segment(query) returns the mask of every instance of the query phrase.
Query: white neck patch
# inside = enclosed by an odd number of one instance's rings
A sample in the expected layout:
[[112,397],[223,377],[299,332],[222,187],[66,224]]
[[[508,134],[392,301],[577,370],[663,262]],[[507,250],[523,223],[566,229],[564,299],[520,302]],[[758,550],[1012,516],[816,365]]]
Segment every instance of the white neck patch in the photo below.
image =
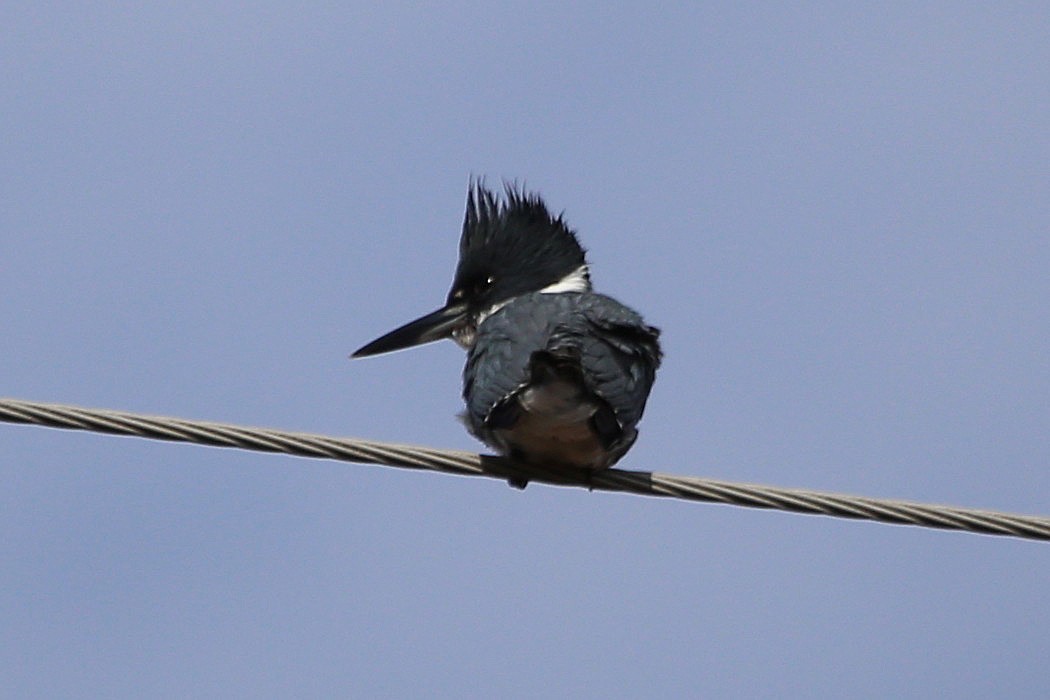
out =
[[490,316],[498,311],[512,300],[508,299],[497,303],[488,308],[477,315],[476,325],[480,326],[482,322]]
[[[540,290],[540,293],[550,293],[583,292],[591,290],[588,265],[584,264],[577,268],[560,280]],[[456,340],[461,346],[468,348],[474,344],[474,328],[481,325],[487,318],[501,309],[513,299],[508,299],[497,303],[485,310],[478,313],[473,326],[470,330],[461,332],[459,336],[454,336]]]
[[541,293],[555,293],[578,292],[590,291],[591,287],[588,265],[584,264],[574,270],[560,280],[540,290]]

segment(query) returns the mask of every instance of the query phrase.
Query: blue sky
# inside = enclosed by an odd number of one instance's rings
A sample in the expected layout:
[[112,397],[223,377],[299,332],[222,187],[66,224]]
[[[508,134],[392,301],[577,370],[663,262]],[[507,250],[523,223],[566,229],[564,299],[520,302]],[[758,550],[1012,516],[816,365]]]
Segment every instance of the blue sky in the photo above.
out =
[[[469,176],[516,180],[537,191],[581,233],[598,289],[623,300],[662,328],[666,354],[637,443],[622,467],[1040,514],[1050,513],[1050,77],[1050,13],[1043,4],[689,4],[614,8],[604,3],[440,4],[435,5],[186,3],[173,7],[9,2],[0,12],[0,395],[471,450],[480,448],[457,423],[462,352],[450,342],[350,363],[350,350],[441,303],[449,285]],[[516,491],[499,482],[0,424],[0,676],[13,697],[669,697],[1047,697],[1050,548],[1024,541],[545,487]]]

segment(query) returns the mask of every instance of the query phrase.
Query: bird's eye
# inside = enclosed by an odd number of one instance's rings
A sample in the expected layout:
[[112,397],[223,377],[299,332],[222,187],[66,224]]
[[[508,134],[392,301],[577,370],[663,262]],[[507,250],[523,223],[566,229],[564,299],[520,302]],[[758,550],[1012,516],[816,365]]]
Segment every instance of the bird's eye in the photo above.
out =
[[494,282],[495,281],[494,277],[490,276],[486,278],[485,283],[486,286],[491,286]]

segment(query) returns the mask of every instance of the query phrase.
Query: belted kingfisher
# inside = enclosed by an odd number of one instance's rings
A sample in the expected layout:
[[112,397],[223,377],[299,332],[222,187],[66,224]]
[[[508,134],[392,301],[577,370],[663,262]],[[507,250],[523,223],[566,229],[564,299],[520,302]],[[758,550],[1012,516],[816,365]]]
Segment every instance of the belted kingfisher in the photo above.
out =
[[463,374],[464,422],[472,434],[507,457],[534,465],[602,470],[616,463],[632,446],[661,357],[657,329],[644,323],[640,315],[612,298],[592,291],[585,251],[561,216],[552,216],[540,196],[506,185],[503,199],[475,181],[469,188],[456,272],[445,306],[378,338],[352,354],[356,358],[388,352],[450,337],[469,352]]

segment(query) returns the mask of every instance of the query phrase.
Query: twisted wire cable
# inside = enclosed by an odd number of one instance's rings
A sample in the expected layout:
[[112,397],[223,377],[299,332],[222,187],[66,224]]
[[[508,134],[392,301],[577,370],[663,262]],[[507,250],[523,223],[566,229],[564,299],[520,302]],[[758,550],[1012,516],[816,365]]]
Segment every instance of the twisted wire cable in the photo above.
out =
[[610,469],[595,473],[521,465],[504,458],[465,452],[209,422],[11,399],[0,399],[0,421],[243,449],[458,474],[506,479],[518,487],[532,481],[550,484],[786,511],[1050,541],[1050,518],[982,510],[723,481],[650,472]]

